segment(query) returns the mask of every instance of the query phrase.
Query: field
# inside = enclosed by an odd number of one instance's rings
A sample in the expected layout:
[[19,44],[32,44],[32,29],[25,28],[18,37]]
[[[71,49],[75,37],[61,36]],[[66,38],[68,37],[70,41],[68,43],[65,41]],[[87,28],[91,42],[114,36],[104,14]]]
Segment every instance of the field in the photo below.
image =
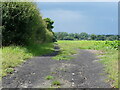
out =
[[111,83],[112,86],[113,84],[113,87],[118,87],[118,41],[58,41],[57,44],[59,44],[59,45],[61,49],[61,50],[60,54],[54,57],[53,58],[53,59],[58,60],[70,60],[71,58],[75,58],[73,57],[72,56],[72,55],[77,53],[77,49],[87,49],[98,50],[104,52],[102,55],[104,56],[99,58],[102,59],[101,62],[102,63],[105,65],[105,72],[108,73],[108,77],[107,81]]
[[[110,82],[113,87],[118,87],[118,41],[59,41],[55,43],[57,44],[58,44],[60,48],[60,52],[58,56],[52,57],[52,59],[57,60],[69,60],[75,57],[72,56],[72,55],[77,53],[77,49],[85,49],[98,50],[104,52],[103,54],[102,52],[102,57],[99,58],[102,59],[101,62],[102,63],[105,65],[105,71],[108,75],[108,77],[107,81]],[[14,67],[21,65],[21,64],[30,58],[34,57],[35,56],[39,56],[44,54],[53,52],[53,45],[54,43],[46,43],[48,44],[44,44],[38,45],[38,44],[30,46],[23,47],[17,46],[15,46],[3,47],[2,52],[3,59],[2,60],[2,76],[6,76],[8,73],[12,73],[14,71]]]

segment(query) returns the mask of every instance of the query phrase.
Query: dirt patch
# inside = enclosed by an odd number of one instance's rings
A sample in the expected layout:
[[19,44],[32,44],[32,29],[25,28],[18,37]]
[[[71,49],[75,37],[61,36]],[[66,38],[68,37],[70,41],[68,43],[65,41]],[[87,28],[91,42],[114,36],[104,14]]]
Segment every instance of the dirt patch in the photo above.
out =
[[88,51],[95,54],[105,54],[105,52],[98,50],[86,50]]

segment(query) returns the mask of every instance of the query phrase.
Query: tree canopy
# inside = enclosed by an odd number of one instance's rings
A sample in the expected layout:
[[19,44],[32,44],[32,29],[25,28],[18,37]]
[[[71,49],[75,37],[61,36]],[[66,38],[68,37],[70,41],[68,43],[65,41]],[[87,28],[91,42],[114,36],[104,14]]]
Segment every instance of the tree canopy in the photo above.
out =
[[55,34],[57,38],[57,40],[108,40],[113,41],[114,40],[118,40],[118,36],[120,35],[101,35],[89,34],[84,32],[80,33],[74,33],[60,32],[55,32]]
[[54,22],[50,19],[49,18],[45,19],[43,19],[38,9],[37,8],[36,4],[32,2],[2,2],[2,20],[2,41],[3,45],[8,45],[12,44],[21,45],[27,45],[31,43],[37,43],[52,42],[54,37],[54,34],[52,30],[53,26],[52,26]]

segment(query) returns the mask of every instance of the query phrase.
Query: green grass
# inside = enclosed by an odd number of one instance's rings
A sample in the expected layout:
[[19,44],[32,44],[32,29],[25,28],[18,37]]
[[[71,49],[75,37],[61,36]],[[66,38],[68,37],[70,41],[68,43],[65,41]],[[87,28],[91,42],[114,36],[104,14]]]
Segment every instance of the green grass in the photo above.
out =
[[[115,41],[59,41],[56,43],[60,46],[61,50],[58,56],[53,57],[53,59],[58,60],[69,60],[75,57],[72,56],[72,55],[77,53],[77,49],[87,49],[100,50],[105,52],[107,52],[103,54],[106,56],[100,58],[102,59],[101,64],[102,62],[105,66],[105,70],[108,74],[108,79],[114,87],[116,87],[120,86],[119,84],[118,86],[118,51],[116,47],[117,47],[118,43]],[[19,65],[24,62],[30,58],[35,57],[33,56],[38,56],[43,55],[47,53],[51,53],[53,50],[53,43],[48,43],[44,44],[36,44],[24,47],[18,46],[10,46],[1,48],[0,51],[2,51],[2,59],[0,59],[0,62],[2,62],[2,69],[0,69],[0,75],[2,72],[2,76],[0,76],[1,77],[5,76],[9,73],[12,73],[14,71],[14,67],[18,66]],[[60,82],[54,81],[53,85],[55,82],[56,84]]]
[[102,59],[101,64],[102,62],[105,66],[105,72],[109,73],[108,74],[108,78],[107,81],[109,81],[113,87],[119,88],[118,87],[118,51],[116,50],[108,50],[104,57],[100,58]]
[[46,80],[50,80],[55,78],[54,77],[50,75],[49,75],[45,77]]
[[52,85],[60,86],[61,84],[61,82],[56,80],[52,82]]
[[14,67],[18,66],[19,65],[24,62],[30,58],[35,57],[33,56],[38,56],[43,55],[49,53],[51,53],[53,50],[53,43],[47,43],[43,44],[35,44],[28,46],[23,47],[19,46],[12,46],[4,47],[0,49],[2,52],[2,59],[0,59],[0,62],[2,62],[2,70],[0,68],[0,74],[2,71],[2,76],[1,77],[5,76],[9,73],[12,73],[14,71]]
[[95,41],[71,41],[61,40],[63,41],[58,41],[57,43],[59,46],[61,50],[59,54],[60,55],[58,55],[54,57],[53,58],[53,59],[58,60],[69,60],[75,57],[72,56],[72,55],[77,53],[77,49],[89,49],[93,46],[94,46]]
[[119,84],[118,86],[118,49],[117,47],[119,43],[120,45],[120,43],[117,42],[119,41],[58,41],[57,43],[60,47],[61,48],[61,52],[57,56],[53,57],[53,59],[58,60],[70,60],[70,59],[75,57],[71,56],[76,53],[77,53],[77,49],[86,49],[99,50],[103,52],[105,52],[104,55],[105,56],[100,58],[102,59],[101,62],[102,63],[104,64],[106,73],[108,73],[108,77],[107,81],[108,81],[114,86],[112,87],[117,87],[117,89],[119,85],[120,86]]
[[75,49],[77,49],[77,46],[75,40],[74,42],[70,41],[65,42],[67,41],[58,41],[57,44],[58,44],[60,48],[60,52],[59,55],[58,55],[54,57],[53,58],[53,59],[58,60],[69,60],[73,58],[74,57],[70,56],[77,53]]

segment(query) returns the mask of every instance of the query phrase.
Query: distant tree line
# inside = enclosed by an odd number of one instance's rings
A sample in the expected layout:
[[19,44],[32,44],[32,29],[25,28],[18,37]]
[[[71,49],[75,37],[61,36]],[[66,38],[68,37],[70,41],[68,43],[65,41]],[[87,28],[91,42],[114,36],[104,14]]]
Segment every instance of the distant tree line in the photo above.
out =
[[55,41],[55,35],[53,31],[51,30],[54,28],[53,25],[54,22],[49,18],[43,19],[35,3],[31,2],[1,2],[0,8],[2,8],[2,26],[0,26],[0,30],[2,30],[2,45],[6,46],[7,45],[28,45],[34,43],[40,43],[51,42]]
[[118,40],[118,35],[99,35],[93,34],[89,34],[85,32],[79,33],[74,33],[60,32],[55,32],[55,34],[57,38],[57,40],[108,40],[113,41],[114,40]]

